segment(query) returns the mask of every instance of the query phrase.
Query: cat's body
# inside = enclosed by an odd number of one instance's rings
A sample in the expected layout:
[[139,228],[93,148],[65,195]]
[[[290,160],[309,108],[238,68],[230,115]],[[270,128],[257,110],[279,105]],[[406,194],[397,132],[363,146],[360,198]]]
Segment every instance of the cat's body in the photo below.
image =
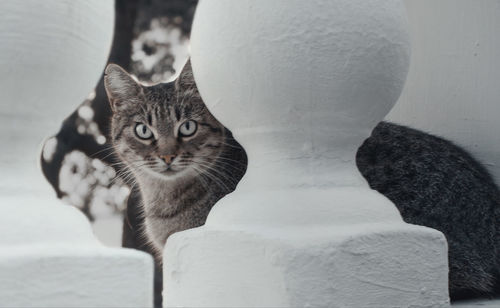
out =
[[486,169],[466,152],[448,141],[413,129],[382,121],[374,130],[371,137],[366,140],[357,153],[357,166],[372,188],[383,194],[395,203],[405,221],[409,223],[431,227],[444,233],[449,244],[450,292],[452,299],[477,295],[487,295],[499,292],[498,285],[500,274],[500,192]]
[[113,109],[112,128],[112,141],[115,151],[137,185],[140,195],[143,220],[142,232],[160,261],[163,248],[168,237],[173,233],[203,225],[212,207],[220,198],[234,190],[246,169],[246,154],[240,145],[235,141],[230,132],[209,113],[202,100],[195,85],[189,61],[176,82],[164,83],[148,87],[138,84],[124,71],[116,65],[108,66],[105,79],[107,92]]
[[[124,234],[135,239],[126,245],[144,247],[137,234],[143,232],[156,255],[160,258],[165,241],[172,233],[203,225],[211,208],[215,202],[234,189],[246,170],[246,155],[240,145],[232,138],[231,133],[212,117],[201,100],[188,63],[176,82],[147,87],[138,84],[117,66],[108,67],[105,80],[107,92],[113,109],[112,134],[115,151],[132,174],[138,185],[132,206],[128,205],[132,223]],[[497,291],[500,257],[500,193],[488,172],[468,154],[448,141],[408,128],[388,123],[381,123],[359,149],[357,156],[358,167],[371,186],[386,196],[395,203],[405,221],[434,228],[443,232],[449,243],[450,293],[453,298],[471,294],[491,294]],[[158,294],[161,290],[161,283],[157,288]],[[194,125],[196,133],[191,135]]]

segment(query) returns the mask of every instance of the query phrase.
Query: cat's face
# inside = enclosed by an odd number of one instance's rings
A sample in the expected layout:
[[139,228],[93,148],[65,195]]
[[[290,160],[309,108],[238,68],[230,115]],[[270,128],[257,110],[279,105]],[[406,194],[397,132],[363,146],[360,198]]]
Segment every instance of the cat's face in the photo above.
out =
[[109,65],[106,70],[105,85],[113,112],[112,123],[112,143],[119,157],[136,173],[153,175],[166,180],[195,175],[211,169],[224,145],[225,132],[224,128],[207,110],[196,88],[189,61],[176,82],[160,84],[149,87],[143,86],[134,81],[123,69],[116,65]]

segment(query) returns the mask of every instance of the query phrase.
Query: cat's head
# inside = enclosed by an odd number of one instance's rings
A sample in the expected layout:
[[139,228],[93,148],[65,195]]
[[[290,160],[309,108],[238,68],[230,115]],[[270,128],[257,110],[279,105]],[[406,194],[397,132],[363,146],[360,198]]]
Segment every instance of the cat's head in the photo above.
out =
[[224,145],[225,129],[210,113],[205,106],[200,96],[193,77],[189,60],[177,80],[169,83],[163,83],[152,86],[144,86],[135,81],[127,72],[117,65],[111,64],[106,68],[104,82],[113,114],[112,119],[112,143],[119,157],[136,173],[153,175],[165,180],[174,179],[185,176],[192,176],[210,169],[221,152]]

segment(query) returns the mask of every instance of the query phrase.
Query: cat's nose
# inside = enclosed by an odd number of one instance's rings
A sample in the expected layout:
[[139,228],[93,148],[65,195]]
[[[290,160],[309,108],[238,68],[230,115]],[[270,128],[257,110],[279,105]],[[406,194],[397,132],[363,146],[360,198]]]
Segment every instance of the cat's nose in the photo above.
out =
[[161,159],[168,165],[170,165],[176,157],[176,155],[164,155],[160,156],[160,158]]

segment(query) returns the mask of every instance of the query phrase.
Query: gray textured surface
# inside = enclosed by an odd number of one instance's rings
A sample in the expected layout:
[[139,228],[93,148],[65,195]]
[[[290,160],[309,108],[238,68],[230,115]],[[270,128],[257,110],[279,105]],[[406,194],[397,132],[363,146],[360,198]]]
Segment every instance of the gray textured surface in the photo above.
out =
[[493,308],[491,307],[500,308],[500,298],[496,298],[498,299],[488,300],[478,300],[468,301],[458,302],[452,305],[452,308],[456,307],[459,308],[469,308],[484,307]]

